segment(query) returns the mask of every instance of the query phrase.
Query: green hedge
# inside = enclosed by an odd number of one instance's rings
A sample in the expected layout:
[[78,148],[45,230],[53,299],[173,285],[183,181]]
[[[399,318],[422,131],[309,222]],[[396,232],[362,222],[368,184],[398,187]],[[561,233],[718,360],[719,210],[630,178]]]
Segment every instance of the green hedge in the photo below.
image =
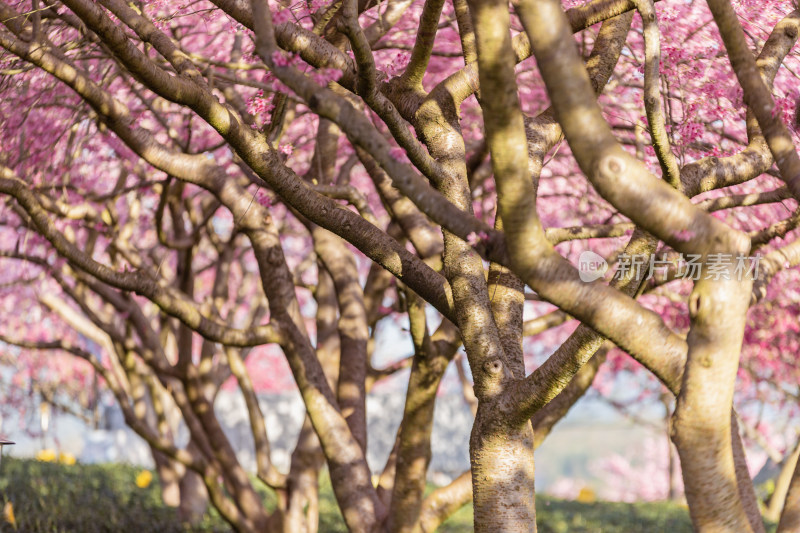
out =
[[[168,533],[185,531],[178,520],[175,510],[162,505],[157,482],[142,490],[135,483],[136,475],[142,470],[131,466],[114,464],[92,465],[70,465],[4,458],[0,470],[0,497],[4,506],[10,500],[19,532],[82,532],[86,533],[128,531],[141,533],[158,531]],[[229,531],[219,520],[209,519],[201,529],[205,531]],[[3,531],[15,531],[3,516]]]
[[[135,480],[141,469],[125,465],[68,465],[4,458],[0,470],[0,506],[12,501],[18,532],[80,532],[84,533],[130,531],[137,533],[188,531],[179,522],[174,511],[162,505],[156,480],[146,488],[137,487]],[[692,532],[686,508],[667,503],[622,504],[601,502],[588,504],[555,500],[540,496],[537,500],[539,531],[543,533],[589,532],[622,533],[665,531],[672,533]],[[322,481],[320,533],[346,532],[345,528],[326,476]],[[461,510],[442,526],[441,531],[450,533],[471,531],[472,509],[468,506]],[[211,513],[194,531],[230,531],[227,526],[216,513]],[[14,531],[13,527],[0,516],[1,531]],[[273,498],[265,490],[265,496],[272,504]]]

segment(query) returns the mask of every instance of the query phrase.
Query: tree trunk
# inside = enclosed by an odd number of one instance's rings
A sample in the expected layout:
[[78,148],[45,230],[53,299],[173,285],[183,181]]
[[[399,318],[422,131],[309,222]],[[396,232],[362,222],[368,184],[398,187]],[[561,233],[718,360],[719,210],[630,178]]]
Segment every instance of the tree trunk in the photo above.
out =
[[320,469],[324,463],[324,458],[316,435],[311,424],[310,419],[306,416],[299,438],[298,444],[292,456],[291,467],[287,482],[286,497],[286,505],[281,530],[285,533],[314,533],[318,532],[319,516],[318,480]]
[[677,501],[679,497],[679,491],[677,485],[678,478],[677,465],[675,459],[675,454],[670,436],[671,404],[671,396],[668,392],[661,395],[661,400],[665,410],[665,416],[664,420],[666,429],[668,464],[668,492],[667,497],[669,501]]
[[187,469],[182,465],[171,459],[161,452],[153,449],[153,455],[161,487],[162,500],[167,507],[177,508],[180,521],[189,524],[195,524],[201,521],[207,510],[208,504],[208,495],[202,477],[194,471]]
[[800,456],[800,443],[798,443],[791,454],[787,456],[782,465],[781,470],[775,482],[775,488],[770,498],[765,514],[765,518],[770,521],[775,522],[779,521],[788,495],[790,484]]
[[[689,301],[689,308],[692,324],[687,341],[689,348],[686,366],[673,420],[673,439],[679,452],[686,495],[695,529],[701,532],[744,532],[753,530],[740,494],[733,448],[731,410],[735,380],[744,328],[744,322],[751,291],[751,279],[736,280],[732,265],[726,265],[730,279],[702,279],[697,281]],[[708,268],[704,265],[702,273]]]
[[534,477],[533,431],[529,421],[521,428],[510,428],[504,422],[503,410],[489,402],[482,402],[479,406],[470,441],[470,448],[474,505],[474,523],[476,532],[532,533],[536,531]]
[[191,524],[196,524],[202,520],[207,510],[208,504],[208,494],[205,485],[201,476],[192,470],[187,469],[180,480],[180,503],[178,509],[179,518],[183,522]]
[[797,461],[784,506],[780,521],[777,529],[777,533],[800,533],[800,461]]
[[161,452],[155,449],[151,449],[160,483],[162,500],[166,507],[178,508],[180,504],[180,475],[174,462]]

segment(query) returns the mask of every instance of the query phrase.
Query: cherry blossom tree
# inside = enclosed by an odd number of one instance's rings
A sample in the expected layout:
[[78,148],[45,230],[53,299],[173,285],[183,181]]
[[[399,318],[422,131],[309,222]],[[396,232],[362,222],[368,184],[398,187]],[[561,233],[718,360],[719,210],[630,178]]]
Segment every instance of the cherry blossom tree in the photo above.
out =
[[[790,409],[797,407],[797,215],[800,163],[794,147],[799,12],[786,2],[602,0],[567,6],[553,0],[471,0],[291,2],[241,1],[4,0],[0,5],[1,170],[2,340],[11,346],[5,361],[21,368],[16,384],[35,383],[51,401],[91,407],[93,387],[113,394],[130,426],[151,445],[166,500],[190,519],[202,511],[206,497],[237,531],[316,531],[318,475],[326,464],[346,525],[353,531],[430,531],[471,498],[477,531],[535,531],[534,449],[602,372],[638,365],[675,398],[671,426],[693,524],[698,531],[764,531],[735,412],[768,388]],[[469,472],[425,496],[436,391],[454,358],[474,408]],[[274,468],[257,389],[280,374],[262,362],[279,354],[286,362],[308,412],[287,474]],[[393,451],[376,483],[366,462],[366,394],[378,379],[408,368],[405,408]],[[269,512],[213,412],[214,397],[226,383],[235,384],[246,401],[257,458],[257,478],[278,494],[278,508]],[[381,340],[378,323],[408,317],[411,356],[385,368],[373,368],[372,353]],[[793,472],[778,530],[795,531],[800,523],[800,472]],[[614,266],[606,276],[588,281],[575,266],[590,248]],[[532,364],[532,342],[555,349]],[[463,346],[470,378],[456,355]],[[632,268],[632,259],[661,271]]]

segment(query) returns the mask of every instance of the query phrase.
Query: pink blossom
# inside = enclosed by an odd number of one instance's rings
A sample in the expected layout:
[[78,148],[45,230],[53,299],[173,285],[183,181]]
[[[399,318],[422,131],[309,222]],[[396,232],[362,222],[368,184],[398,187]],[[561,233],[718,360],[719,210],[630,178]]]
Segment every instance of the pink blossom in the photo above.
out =
[[482,231],[477,233],[473,231],[467,237],[466,241],[470,246],[475,247],[482,241],[488,240],[489,236],[486,232]]
[[271,58],[274,64],[279,67],[284,67],[289,66],[291,62],[291,58],[286,54],[279,50],[277,50],[272,53]]
[[403,161],[407,160],[406,153],[404,149],[398,146],[395,146],[390,149],[389,153],[392,158],[399,161]]
[[255,195],[256,201],[261,205],[265,207],[272,207],[272,199],[269,193],[263,189],[259,188]]
[[289,21],[292,17],[291,10],[289,9],[282,9],[272,15],[274,25],[281,24]]
[[685,229],[673,232],[673,236],[676,241],[681,242],[687,242],[692,239],[696,236],[695,232],[688,229]]

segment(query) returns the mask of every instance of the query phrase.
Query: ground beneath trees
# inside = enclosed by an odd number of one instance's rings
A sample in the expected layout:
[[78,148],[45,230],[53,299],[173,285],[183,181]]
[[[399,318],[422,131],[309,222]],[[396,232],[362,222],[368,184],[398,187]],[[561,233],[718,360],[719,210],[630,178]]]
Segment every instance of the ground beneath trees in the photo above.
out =
[[[147,482],[149,476],[142,469],[118,464],[90,465],[69,465],[5,458],[0,469],[0,502],[6,509],[0,531],[36,532],[71,531],[90,533],[104,531],[144,531],[181,532],[188,531],[179,524],[174,512],[161,504],[157,481]],[[669,531],[673,533],[692,531],[686,508],[670,503],[650,503],[632,504],[599,502],[587,504],[538,497],[537,512],[540,533],[580,532],[585,533],[607,533]],[[322,488],[320,533],[346,532],[326,478]],[[472,531],[472,509],[469,505],[452,517],[440,530],[445,533]],[[214,512],[192,531],[231,531]],[[16,530],[9,521],[7,501],[12,503]],[[269,502],[274,500],[265,488],[264,493]]]

